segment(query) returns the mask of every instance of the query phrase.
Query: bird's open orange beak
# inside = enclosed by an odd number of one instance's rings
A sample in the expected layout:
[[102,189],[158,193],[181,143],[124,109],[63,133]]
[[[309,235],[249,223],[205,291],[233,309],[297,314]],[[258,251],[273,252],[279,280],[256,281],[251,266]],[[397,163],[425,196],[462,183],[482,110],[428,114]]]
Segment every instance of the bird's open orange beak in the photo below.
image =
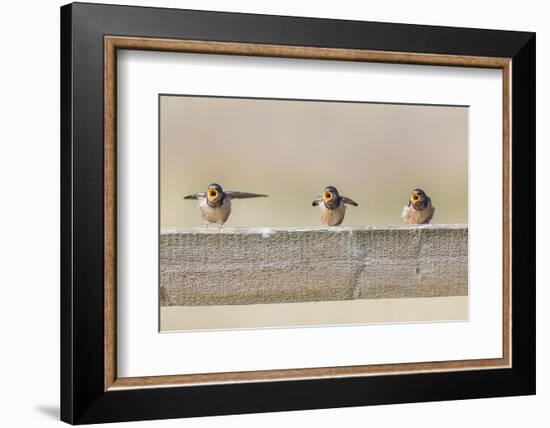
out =
[[207,193],[208,197],[210,200],[214,200],[218,195],[218,191],[215,189],[214,188],[210,188]]
[[412,193],[411,197],[411,201],[414,203],[418,201],[420,198],[418,194],[416,193]]
[[331,192],[327,191],[326,190],[323,194],[323,199],[327,202],[331,200],[333,196]]

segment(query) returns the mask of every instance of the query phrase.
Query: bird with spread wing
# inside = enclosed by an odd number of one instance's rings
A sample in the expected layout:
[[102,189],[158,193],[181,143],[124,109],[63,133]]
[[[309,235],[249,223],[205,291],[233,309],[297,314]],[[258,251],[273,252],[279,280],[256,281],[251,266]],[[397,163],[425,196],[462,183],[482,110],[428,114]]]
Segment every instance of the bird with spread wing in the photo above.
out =
[[346,207],[346,203],[353,206],[358,206],[358,204],[348,197],[340,195],[337,189],[333,186],[327,186],[322,195],[314,199],[312,203],[313,206],[320,206],[320,211],[321,223],[325,226],[337,226],[341,225],[344,219]]
[[269,195],[251,193],[236,191],[224,191],[221,185],[213,183],[208,186],[208,191],[191,194],[184,197],[184,199],[198,200],[198,208],[206,228],[211,223],[215,223],[222,227],[231,213],[231,201],[234,199],[243,199],[261,197],[266,197]]

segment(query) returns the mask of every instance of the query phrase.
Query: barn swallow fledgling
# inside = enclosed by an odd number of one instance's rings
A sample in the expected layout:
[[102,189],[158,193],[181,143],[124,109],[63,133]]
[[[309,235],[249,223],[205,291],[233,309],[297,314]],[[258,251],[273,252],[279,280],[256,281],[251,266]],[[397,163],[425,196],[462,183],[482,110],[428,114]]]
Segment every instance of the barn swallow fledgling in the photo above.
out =
[[184,199],[194,199],[198,200],[198,208],[206,228],[211,223],[217,223],[221,228],[228,218],[231,212],[231,199],[242,199],[260,197],[266,197],[269,195],[249,193],[236,191],[224,191],[218,183],[213,183],[208,186],[207,192],[200,192],[185,196]]
[[432,204],[430,197],[421,189],[418,188],[413,190],[409,199],[408,205],[404,207],[402,215],[403,220],[408,224],[428,224],[434,216],[435,208]]
[[312,206],[319,206],[321,213],[321,223],[325,226],[338,226],[343,222],[345,214],[346,204],[349,204],[354,206],[358,206],[358,204],[349,198],[344,196],[340,196],[337,190],[334,186],[327,186],[324,191],[322,196],[317,197],[312,203]]

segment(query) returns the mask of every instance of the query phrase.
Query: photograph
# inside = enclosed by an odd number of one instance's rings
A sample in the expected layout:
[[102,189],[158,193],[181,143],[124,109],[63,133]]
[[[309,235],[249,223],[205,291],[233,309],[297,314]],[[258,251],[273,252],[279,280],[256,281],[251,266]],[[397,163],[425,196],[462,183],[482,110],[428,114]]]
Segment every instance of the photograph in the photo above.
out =
[[420,322],[468,321],[468,187],[469,109],[467,105],[405,104],[332,100],[257,98],[183,94],[159,94],[159,288],[160,332]]
[[[323,415],[321,425],[347,424],[347,420],[389,419],[382,409],[421,409],[463,425],[479,419],[477,410],[456,409],[472,421],[448,415],[453,401],[475,407],[484,415],[509,415],[501,420],[519,422],[515,414],[536,414],[531,405],[516,413],[490,404],[511,396],[527,404],[537,392],[537,315],[536,142],[536,24],[525,25],[527,13],[495,14],[493,9],[429,17],[444,9],[415,7],[399,18],[399,7],[374,16],[371,7],[325,14],[320,10],[168,7],[75,3],[57,9],[56,67],[44,67],[58,75],[59,97],[18,97],[18,104],[58,98],[61,121],[50,120],[56,109],[35,116],[38,126],[17,126],[16,143],[27,129],[39,134],[49,126],[60,135],[61,150],[49,150],[55,161],[39,154],[9,157],[51,166],[59,164],[54,202],[59,196],[59,293],[45,293],[59,302],[38,299],[43,309],[30,308],[27,330],[46,309],[56,311],[55,337],[39,336],[56,346],[56,370],[40,370],[58,377],[59,419],[71,424],[154,421],[183,418],[226,420],[257,415]],[[28,241],[20,236],[22,228],[12,228],[25,261],[12,282],[15,290],[29,269]],[[36,205],[45,192],[17,192]],[[35,414],[52,413],[51,401],[41,400]],[[26,85],[53,86],[21,74]],[[15,210],[23,218],[36,210]],[[40,254],[51,254],[52,239]],[[13,416],[30,413],[20,406]],[[332,408],[335,421],[325,423]],[[45,180],[32,180],[33,190]]]

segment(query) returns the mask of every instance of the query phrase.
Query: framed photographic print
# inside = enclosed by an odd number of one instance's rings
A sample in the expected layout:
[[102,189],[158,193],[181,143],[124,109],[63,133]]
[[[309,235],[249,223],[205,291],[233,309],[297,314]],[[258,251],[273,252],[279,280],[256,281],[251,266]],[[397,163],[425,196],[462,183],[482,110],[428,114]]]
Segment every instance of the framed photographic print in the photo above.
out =
[[62,159],[61,420],[75,424],[535,394],[535,37],[533,33],[75,3],[61,8],[61,153]]

